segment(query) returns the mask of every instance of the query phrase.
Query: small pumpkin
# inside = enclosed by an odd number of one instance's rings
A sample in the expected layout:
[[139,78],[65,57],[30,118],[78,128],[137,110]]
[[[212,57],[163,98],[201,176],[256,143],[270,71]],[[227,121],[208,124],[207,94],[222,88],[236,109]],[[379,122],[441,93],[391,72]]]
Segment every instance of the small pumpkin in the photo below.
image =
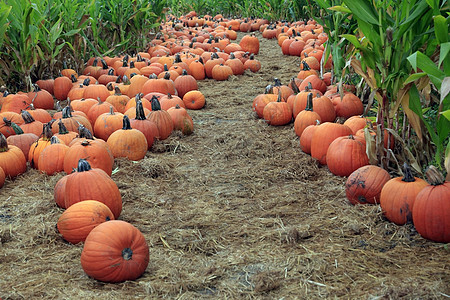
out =
[[[167,111],[161,110],[161,107],[159,101],[156,96],[153,96],[151,100],[152,107],[152,111],[150,113],[147,117],[150,121],[153,121],[156,125],[158,129],[158,134],[157,139],[163,140],[169,137],[173,130],[173,122],[170,116]],[[195,91],[190,91],[193,92]]]
[[26,159],[21,149],[13,145],[8,145],[7,141],[4,135],[0,132],[0,166],[3,170],[6,176],[10,178],[13,178],[25,172],[27,168]]
[[377,166],[367,165],[359,168],[352,173],[351,173],[346,182],[345,187],[346,195],[351,204],[376,204],[380,202],[380,196],[383,186],[391,179],[389,173],[385,170]]
[[174,130],[179,130],[185,135],[189,135],[193,133],[194,127],[193,121],[192,119],[186,110],[178,105],[175,105],[177,106],[171,108],[167,111],[171,117],[173,121],[174,126]]
[[380,205],[386,218],[398,225],[403,225],[408,221],[412,221],[412,217],[413,208],[417,194],[424,188],[427,186],[427,182],[424,180],[413,176],[409,166],[406,162],[404,165],[404,177],[397,177],[390,180],[385,184],[381,192],[380,199]]
[[42,152],[40,153],[39,162],[37,169],[44,173],[48,175],[52,175],[56,173],[64,170],[64,158],[67,151],[69,147],[59,140],[56,136],[52,136],[50,145],[44,148]]
[[147,141],[145,135],[140,131],[136,129],[131,128],[130,121],[128,117],[125,114],[123,117],[123,128],[112,133],[108,138],[107,143],[112,153],[115,158],[120,157],[125,157],[131,160],[137,161],[144,158],[147,151],[148,147]]
[[114,220],[114,216],[109,208],[104,204],[95,200],[86,200],[74,204],[64,211],[57,221],[57,228],[63,239],[70,243],[75,244],[85,241],[90,232],[97,226],[102,223],[107,221]]
[[302,111],[295,117],[294,126],[295,133],[300,137],[305,129],[307,127],[310,125],[314,125],[318,122],[322,122],[321,118],[318,113],[316,113],[313,109],[313,100],[312,93],[309,93],[308,98],[308,102],[305,110]]
[[450,243],[450,182],[445,180],[443,176],[436,167],[431,166],[427,169],[426,174],[429,184],[422,189],[417,195],[413,207],[413,219],[414,225],[418,233],[423,237],[436,242],[445,243]]
[[205,106],[206,102],[205,97],[202,92],[195,90],[186,93],[183,98],[183,101],[187,109],[194,109],[194,110],[203,108]]

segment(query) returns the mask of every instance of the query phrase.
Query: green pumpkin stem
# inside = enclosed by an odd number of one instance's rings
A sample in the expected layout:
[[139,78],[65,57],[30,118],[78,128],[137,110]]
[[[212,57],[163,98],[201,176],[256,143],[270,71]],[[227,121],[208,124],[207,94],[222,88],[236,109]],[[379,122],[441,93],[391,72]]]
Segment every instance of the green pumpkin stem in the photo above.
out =
[[429,184],[434,186],[441,185],[445,183],[445,179],[442,173],[433,165],[430,165],[425,172],[427,179],[427,180]]
[[21,115],[25,123],[25,124],[29,124],[30,123],[35,122],[35,120],[29,112],[25,110],[22,110]]
[[77,172],[83,172],[88,171],[92,169],[88,161],[82,158],[78,161]]
[[156,111],[161,110],[160,102],[159,101],[157,97],[155,96],[154,95],[151,99],[151,107],[152,111]]
[[402,181],[407,182],[414,182],[415,180],[414,176],[412,174],[411,168],[407,162],[405,162],[403,166],[404,170],[404,175],[402,179]]
[[124,115],[123,120],[123,125],[122,129],[125,130],[131,130],[132,128],[130,122],[130,118],[129,120],[128,116]]
[[24,134],[24,133],[21,127],[15,123],[10,120],[8,120],[5,118],[3,118],[3,120],[6,125],[7,126],[11,127],[14,131],[16,135]]
[[309,111],[313,111],[313,95],[312,93],[308,93],[307,98],[307,104],[305,110]]

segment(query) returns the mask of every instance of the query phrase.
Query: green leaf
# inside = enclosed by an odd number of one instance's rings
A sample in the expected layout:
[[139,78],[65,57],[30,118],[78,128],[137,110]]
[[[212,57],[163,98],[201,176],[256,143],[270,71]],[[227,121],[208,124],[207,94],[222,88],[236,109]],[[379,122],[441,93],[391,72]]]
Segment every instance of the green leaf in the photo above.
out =
[[346,7],[342,6],[332,6],[334,7],[330,7],[327,9],[334,11],[351,14],[351,10]]
[[417,51],[411,55],[407,58],[415,71],[418,68],[422,69],[428,75],[435,86],[440,90],[441,83],[445,76],[445,73],[438,69],[438,68],[431,59],[422,53]]
[[416,85],[412,85],[409,91],[409,108],[420,117],[422,118],[422,108],[420,98],[420,96],[417,88]]
[[362,46],[361,45],[358,39],[355,35],[347,34],[342,34],[344,35],[340,35],[349,41],[358,49]]
[[405,80],[404,85],[407,85],[409,83],[414,82],[414,81],[423,77],[427,75],[425,72],[422,72],[418,73],[414,73],[412,74]]
[[378,25],[379,25],[378,14],[372,4],[372,1],[364,0],[344,0],[345,3],[355,17],[361,20],[363,20],[371,24]]
[[447,42],[448,42],[448,34],[449,36],[447,20],[441,15],[439,15],[434,17],[434,23],[435,33],[436,37],[441,44]]
[[441,116],[442,115],[450,121],[450,110],[445,110],[447,111],[441,112]]
[[[441,66],[442,62],[444,62],[446,58],[450,51],[450,42],[446,42],[446,43],[441,44],[440,54],[439,63],[439,67]],[[446,73],[446,75],[450,75],[450,74],[447,74],[448,70],[447,72],[444,68],[444,70]]]

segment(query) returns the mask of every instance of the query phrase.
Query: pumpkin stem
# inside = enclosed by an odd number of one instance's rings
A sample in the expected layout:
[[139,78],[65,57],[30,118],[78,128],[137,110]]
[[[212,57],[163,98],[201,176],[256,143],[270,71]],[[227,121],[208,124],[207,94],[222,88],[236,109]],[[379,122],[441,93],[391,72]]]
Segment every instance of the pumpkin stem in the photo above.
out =
[[122,256],[124,260],[131,260],[132,258],[133,252],[130,248],[126,248],[122,250]]
[[57,133],[62,134],[68,134],[69,132],[66,127],[64,123],[63,123],[61,119],[60,118],[58,124],[59,128],[59,132]]
[[187,71],[185,70],[187,69],[183,69],[182,74],[183,76],[188,75]]
[[280,87],[282,84],[281,85],[281,80],[278,78],[274,78],[274,82],[275,82],[274,86],[276,87]]
[[138,120],[144,120],[146,119],[144,111],[142,102],[141,100],[137,100],[136,103],[136,115],[135,119]]
[[69,105],[68,105],[62,109],[62,118],[64,119],[73,117],[72,116],[71,109]]
[[402,179],[402,181],[407,182],[414,182],[415,180],[414,176],[412,174],[411,168],[407,162],[405,162],[403,166],[404,170],[404,175]]
[[269,94],[273,93],[273,86],[270,84],[266,86],[265,89],[264,94]]
[[7,141],[5,136],[0,132],[0,153],[3,152],[7,152],[9,150]]
[[100,60],[102,65],[102,69],[106,70],[107,68],[108,70],[108,66],[105,60],[103,59]]
[[427,180],[429,184],[434,186],[441,185],[445,183],[445,179],[442,173],[433,165],[430,165],[425,172],[427,179]]
[[6,125],[7,126],[11,127],[14,131],[16,135],[24,134],[24,133],[21,127],[15,123],[11,121],[6,119],[7,118],[3,118]]
[[110,69],[109,70],[107,74],[111,76],[115,75],[114,74],[114,69],[112,68]]
[[25,123],[25,124],[29,124],[30,123],[35,122],[35,120],[29,112],[25,110],[22,110],[21,113],[21,115]]
[[43,126],[42,139],[45,141],[49,141],[53,135],[51,128],[51,123],[45,123]]
[[312,84],[311,82],[308,82],[308,86],[307,86],[309,90],[312,90],[313,89]]
[[305,71],[307,71],[311,70],[311,69],[308,64],[304,61],[302,61],[303,68],[301,68]]
[[76,83],[77,81],[77,79],[74,74],[71,74],[71,77],[72,83]]
[[84,126],[80,124],[78,128],[78,137],[81,138],[93,140],[94,138],[91,132]]
[[124,115],[123,120],[123,125],[122,129],[125,130],[130,130],[132,129],[129,118],[127,117],[129,116]]
[[52,136],[50,140],[51,144],[60,144],[60,141],[57,136]]
[[307,98],[307,104],[305,110],[309,111],[313,111],[313,95],[312,93],[308,93]]
[[77,172],[83,172],[88,171],[92,169],[88,161],[82,158],[78,161]]
[[279,91],[277,97],[277,101],[275,102],[282,102],[282,95],[281,91]]
[[166,72],[164,75],[163,79],[168,80],[170,79],[170,72]]
[[290,87],[294,92],[294,94],[298,94],[300,91],[296,83],[295,82],[295,77],[293,77],[290,81]]
[[159,101],[157,97],[155,96],[154,95],[151,99],[151,105],[152,111],[156,111],[161,110],[160,102]]

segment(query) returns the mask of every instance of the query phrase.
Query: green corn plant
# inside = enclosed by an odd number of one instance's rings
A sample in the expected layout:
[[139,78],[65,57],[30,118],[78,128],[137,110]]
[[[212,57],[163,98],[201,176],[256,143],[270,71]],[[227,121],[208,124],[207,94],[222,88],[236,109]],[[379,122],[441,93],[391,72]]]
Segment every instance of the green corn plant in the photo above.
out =
[[[408,56],[417,51],[426,44],[433,32],[433,10],[428,3],[433,1],[420,0],[396,2],[388,0],[380,1],[358,0],[344,0],[344,5],[333,8],[342,12],[351,13],[353,18],[357,20],[359,30],[353,34],[343,34],[342,36],[354,45],[355,55],[350,64],[357,73],[362,76],[372,91],[371,97],[376,100],[378,129],[377,140],[379,163],[387,169],[390,158],[396,159],[389,150],[386,155],[381,145],[385,127],[392,131],[395,123],[401,123],[404,114],[414,131],[417,139],[415,146],[417,155],[407,154],[408,159],[412,160],[412,166],[421,173],[421,165],[427,164],[427,158],[421,154],[425,148],[424,128],[418,115],[411,109],[409,100],[411,96],[411,85],[403,85],[411,71],[411,67],[407,60]],[[416,157],[419,162],[415,162]]]
[[[450,45],[448,27],[450,21],[450,17],[445,18],[441,15],[434,16],[435,39],[438,47],[431,53],[430,57],[418,50],[407,58],[409,62],[415,71],[422,70],[422,72],[413,73],[406,79],[404,84],[407,85],[414,82],[410,90],[409,106],[419,116],[426,128],[436,149],[434,159],[438,167],[442,168],[444,154],[450,152],[450,144],[448,140],[450,133],[450,97],[449,93],[450,89]],[[435,99],[437,109],[432,110],[427,107],[424,112],[422,103],[427,101],[426,96],[430,94],[429,84],[421,84],[429,81],[440,94],[440,98]],[[432,112],[427,119],[426,115],[428,110]],[[433,57],[438,58],[437,64],[432,59]],[[447,150],[445,150],[445,143],[447,143]]]

